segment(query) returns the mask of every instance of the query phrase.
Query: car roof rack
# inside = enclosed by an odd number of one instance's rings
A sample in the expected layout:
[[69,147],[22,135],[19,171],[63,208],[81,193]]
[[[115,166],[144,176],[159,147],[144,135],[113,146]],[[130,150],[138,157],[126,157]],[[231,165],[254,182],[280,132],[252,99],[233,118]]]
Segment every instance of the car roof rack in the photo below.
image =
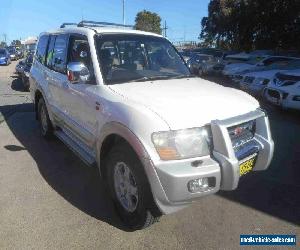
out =
[[79,24],[75,23],[64,23],[59,27],[61,28],[65,28],[67,26],[72,26],[70,25],[75,26],[73,25],[77,26]]
[[80,27],[116,27],[121,28],[119,27],[133,29],[134,26],[130,25],[118,24],[114,23],[104,22],[88,21],[84,20],[80,22],[79,22],[77,26]]

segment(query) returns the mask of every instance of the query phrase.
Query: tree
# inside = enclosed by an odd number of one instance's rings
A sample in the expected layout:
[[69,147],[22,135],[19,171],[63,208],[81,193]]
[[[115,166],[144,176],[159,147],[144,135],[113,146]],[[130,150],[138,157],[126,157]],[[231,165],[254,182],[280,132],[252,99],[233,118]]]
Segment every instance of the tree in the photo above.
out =
[[155,13],[149,11],[143,10],[144,11],[139,12],[136,17],[135,20],[135,29],[140,30],[151,32],[155,33],[160,34],[162,33],[161,24],[161,19],[159,15]]
[[300,1],[290,0],[211,0],[208,7],[208,16],[203,18],[201,23],[202,29],[200,36],[202,43],[235,49],[245,50],[258,49],[300,49],[300,44],[298,43],[300,36]]

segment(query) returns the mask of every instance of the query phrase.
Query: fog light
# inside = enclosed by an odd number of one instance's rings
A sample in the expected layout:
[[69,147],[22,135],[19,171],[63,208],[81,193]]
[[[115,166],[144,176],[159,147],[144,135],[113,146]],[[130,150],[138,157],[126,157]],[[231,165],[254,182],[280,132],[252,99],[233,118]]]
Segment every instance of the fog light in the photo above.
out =
[[193,193],[202,192],[208,191],[210,189],[208,179],[206,176],[205,178],[201,178],[189,181],[188,184],[188,188],[189,192]]

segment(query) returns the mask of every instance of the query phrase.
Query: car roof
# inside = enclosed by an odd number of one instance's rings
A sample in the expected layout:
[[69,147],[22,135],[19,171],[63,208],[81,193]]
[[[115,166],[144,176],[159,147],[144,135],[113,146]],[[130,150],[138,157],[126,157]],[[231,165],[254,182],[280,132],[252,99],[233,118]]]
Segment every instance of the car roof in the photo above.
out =
[[151,36],[162,37],[164,37],[160,35],[155,33],[147,32],[138,30],[122,28],[102,27],[78,27],[74,26],[74,27],[61,28],[41,33],[40,35],[49,34],[55,34],[76,33],[85,35],[94,34],[116,33],[121,34],[137,34]]

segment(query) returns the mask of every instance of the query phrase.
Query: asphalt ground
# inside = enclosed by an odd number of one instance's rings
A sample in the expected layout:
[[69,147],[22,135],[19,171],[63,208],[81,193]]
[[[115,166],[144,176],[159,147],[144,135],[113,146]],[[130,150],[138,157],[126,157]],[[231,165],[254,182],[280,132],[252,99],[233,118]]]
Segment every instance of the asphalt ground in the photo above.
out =
[[[115,213],[110,199],[99,177],[97,169],[86,166],[62,143],[57,139],[46,141],[40,136],[38,124],[35,119],[28,92],[24,92],[21,83],[14,73],[15,62],[7,67],[0,67],[0,138],[0,249],[243,249],[239,244],[240,234],[297,234],[299,248],[300,226],[300,117],[297,111],[282,111],[262,102],[269,115],[275,146],[274,158],[268,171],[248,174],[241,179],[237,190],[230,192],[223,192],[207,197],[185,209],[174,214],[163,216],[158,223],[145,230],[131,232],[123,226]],[[219,78],[213,78],[213,80],[229,86],[229,82],[221,82]],[[272,247],[272,249],[283,249],[283,247]]]

